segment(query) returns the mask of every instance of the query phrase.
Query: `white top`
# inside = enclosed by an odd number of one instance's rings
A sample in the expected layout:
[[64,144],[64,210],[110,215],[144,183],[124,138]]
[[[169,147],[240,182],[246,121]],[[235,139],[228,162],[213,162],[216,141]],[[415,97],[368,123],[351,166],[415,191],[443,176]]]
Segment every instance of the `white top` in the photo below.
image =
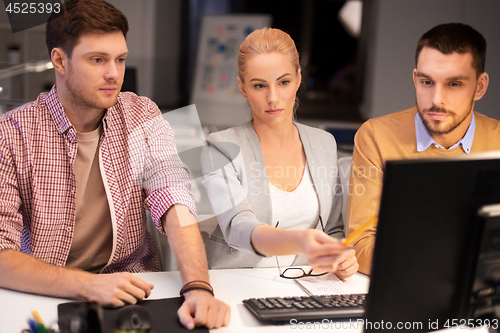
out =
[[[319,202],[313,185],[307,164],[303,176],[299,185],[294,191],[290,192],[283,191],[269,182],[269,188],[271,201],[273,225],[274,227],[279,220],[278,228],[283,229],[308,229],[317,224],[319,216]],[[278,256],[279,264],[282,269],[282,271],[292,264],[296,255],[288,255],[286,256]],[[256,267],[276,267],[276,257],[268,257],[261,260]]]

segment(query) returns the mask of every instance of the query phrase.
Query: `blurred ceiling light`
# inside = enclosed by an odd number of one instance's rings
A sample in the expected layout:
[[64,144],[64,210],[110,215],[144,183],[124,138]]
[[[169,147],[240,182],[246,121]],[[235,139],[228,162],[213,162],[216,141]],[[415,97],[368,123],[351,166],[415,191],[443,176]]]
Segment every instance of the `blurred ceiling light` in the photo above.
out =
[[52,62],[45,60],[39,61],[32,61],[0,70],[0,79],[2,79],[30,72],[42,72],[49,69],[53,68]]
[[338,16],[339,20],[350,35],[355,38],[359,37],[361,29],[362,17],[362,7],[363,5],[362,0],[348,0],[344,5],[339,12]]

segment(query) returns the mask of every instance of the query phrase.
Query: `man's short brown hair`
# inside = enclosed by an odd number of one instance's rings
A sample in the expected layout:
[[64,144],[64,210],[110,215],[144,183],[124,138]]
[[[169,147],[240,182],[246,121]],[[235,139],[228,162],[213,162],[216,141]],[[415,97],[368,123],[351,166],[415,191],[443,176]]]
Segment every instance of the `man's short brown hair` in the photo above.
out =
[[77,43],[80,36],[86,33],[108,33],[116,31],[121,31],[125,38],[129,28],[127,18],[117,9],[112,5],[102,0],[68,0],[62,6],[62,11],[58,14],[53,14],[48,20],[46,27],[46,44],[50,55],[53,48],[60,47],[70,58],[74,48]]
[[439,25],[431,29],[421,36],[417,44],[415,60],[417,66],[419,55],[423,47],[429,47],[437,50],[444,54],[450,54],[456,52],[461,54],[466,53],[471,53],[473,60],[472,66],[475,68],[477,76],[481,75],[484,71],[485,66],[486,48],[487,43],[484,37],[480,33],[470,26],[462,23],[449,23]]

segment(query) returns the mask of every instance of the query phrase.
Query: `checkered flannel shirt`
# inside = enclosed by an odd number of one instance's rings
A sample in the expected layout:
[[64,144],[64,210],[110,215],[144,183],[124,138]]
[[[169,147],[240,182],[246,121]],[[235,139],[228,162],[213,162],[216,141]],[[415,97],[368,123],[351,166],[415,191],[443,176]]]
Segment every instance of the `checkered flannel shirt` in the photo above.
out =
[[[73,166],[77,153],[76,131],[66,116],[54,86],[49,93],[43,93],[34,101],[7,113],[0,120],[0,249],[8,248],[24,252],[44,262],[59,266],[65,265],[71,245],[75,224],[76,198],[76,181]],[[196,215],[196,208],[190,189],[190,179],[187,169],[178,156],[171,127],[163,118],[156,104],[147,98],[130,93],[120,93],[117,103],[106,111],[103,121],[103,134],[99,142],[100,166],[111,214],[113,229],[113,244],[111,258],[102,273],[122,271],[137,272],[154,271],[159,269],[158,256],[151,236],[146,229],[145,211],[149,210],[158,229],[163,232],[160,219],[172,204],[184,204]]]

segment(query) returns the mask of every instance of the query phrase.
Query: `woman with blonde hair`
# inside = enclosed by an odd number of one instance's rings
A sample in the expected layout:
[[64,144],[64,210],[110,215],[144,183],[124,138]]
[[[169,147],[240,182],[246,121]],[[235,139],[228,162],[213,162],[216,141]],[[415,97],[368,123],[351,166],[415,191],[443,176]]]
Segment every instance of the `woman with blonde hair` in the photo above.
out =
[[311,275],[326,272],[333,272],[341,278],[349,277],[357,271],[358,265],[353,250],[338,241],[344,237],[344,228],[341,215],[342,193],[338,175],[336,145],[334,137],[325,131],[294,122],[294,113],[297,106],[296,95],[301,83],[301,72],[298,53],[292,38],[282,30],[265,28],[251,33],[240,46],[238,58],[238,86],[243,97],[248,101],[253,119],[248,123],[212,134],[207,139],[207,147],[202,156],[202,167],[205,179],[204,184],[219,224],[207,242],[206,247],[210,268],[260,267],[302,265],[309,264],[314,271]]

